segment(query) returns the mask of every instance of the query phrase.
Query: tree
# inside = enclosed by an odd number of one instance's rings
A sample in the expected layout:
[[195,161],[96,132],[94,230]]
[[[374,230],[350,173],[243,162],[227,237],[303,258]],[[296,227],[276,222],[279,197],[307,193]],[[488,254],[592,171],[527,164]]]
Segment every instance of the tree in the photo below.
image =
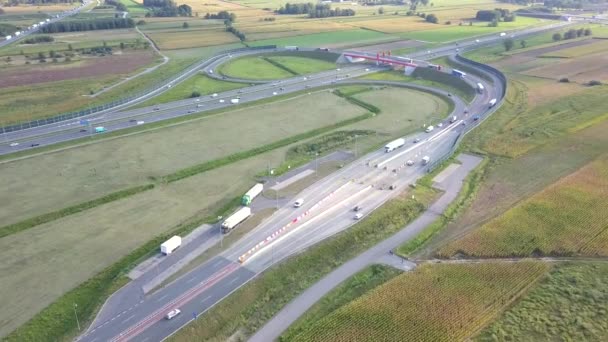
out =
[[524,40],[520,41],[520,44],[521,48],[526,48],[527,44],[528,43]]
[[583,28],[579,28],[576,32],[577,37],[579,37],[583,36],[584,32],[584,29]]
[[554,33],[552,37],[553,41],[558,41],[562,40],[562,36],[561,33]]
[[197,91],[193,91],[190,96],[190,98],[194,98],[202,96],[201,95],[201,93]]
[[73,48],[71,44],[68,44],[68,50],[71,51],[73,50]]
[[591,29],[588,28],[584,30],[584,36],[588,36],[592,35],[592,33]]
[[125,47],[125,43],[124,42],[120,42],[120,48],[122,51]]
[[183,22],[182,28],[187,29],[189,28],[189,24],[187,22]]
[[382,15],[383,13],[384,15],[384,9],[385,8],[381,7],[378,9],[378,14]]
[[436,14],[427,14],[425,20],[428,22],[436,24],[439,22],[438,18],[434,15]]
[[506,51],[510,51],[513,48],[514,44],[514,43],[513,39],[509,38],[503,41],[503,44]]

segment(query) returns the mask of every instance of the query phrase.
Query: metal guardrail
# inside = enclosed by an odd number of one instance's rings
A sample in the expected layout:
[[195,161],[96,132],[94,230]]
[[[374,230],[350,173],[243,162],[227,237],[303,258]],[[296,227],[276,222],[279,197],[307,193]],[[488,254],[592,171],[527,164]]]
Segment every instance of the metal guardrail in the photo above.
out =
[[502,91],[500,95],[500,99],[496,105],[486,111],[485,114],[476,125],[472,126],[459,135],[450,148],[444,155],[431,163],[427,168],[427,172],[431,172],[452,156],[458,148],[465,135],[488,118],[497,110],[498,110],[503,103],[506,96],[507,82],[506,76],[500,71],[490,66],[465,58],[456,54],[455,59],[462,64],[468,64],[487,73],[493,74],[496,78],[497,77],[502,85]]
[[18,131],[30,128],[38,127],[64,121],[82,117],[101,112],[123,105],[143,97],[151,93],[156,92],[165,87],[169,84],[177,81],[201,68],[205,65],[225,56],[227,54],[245,51],[261,50],[270,49],[275,49],[277,45],[267,45],[269,46],[250,47],[226,50],[220,54],[199,62],[194,63],[177,76],[169,77],[149,88],[124,98],[112,102],[97,106],[91,107],[78,111],[61,114],[53,117],[26,122],[0,127],[0,134]]

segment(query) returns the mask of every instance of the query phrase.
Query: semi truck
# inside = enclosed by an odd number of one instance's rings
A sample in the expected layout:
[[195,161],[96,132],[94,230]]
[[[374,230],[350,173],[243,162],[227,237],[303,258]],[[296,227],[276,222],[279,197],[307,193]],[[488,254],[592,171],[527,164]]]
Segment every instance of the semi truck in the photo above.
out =
[[263,185],[262,183],[258,183],[255,185],[248,191],[246,193],[242,198],[241,203],[244,206],[249,206],[254,198],[258,196],[263,190]]
[[239,224],[248,218],[251,214],[251,209],[248,207],[243,207],[233,214],[224,221],[221,226],[222,232],[225,234],[229,232],[233,229]]
[[162,243],[160,246],[161,253],[165,255],[168,255],[172,253],[181,245],[182,241],[181,237],[176,235],[172,237],[168,240]]
[[496,104],[497,100],[498,99],[493,98],[495,99],[491,99],[489,103],[489,108],[491,108]]
[[430,161],[430,157],[428,156],[424,156],[422,159],[422,163],[423,165],[427,165]]
[[433,131],[434,130],[434,126],[430,125],[432,126],[429,126],[426,128],[426,132],[429,133]]
[[232,99],[229,101],[233,104],[237,104],[239,103],[239,99],[238,99],[234,98],[236,99]]
[[483,94],[484,88],[484,87],[482,83],[477,83],[477,92],[481,94],[482,92]]
[[385,145],[385,152],[387,153],[392,151],[403,146],[405,144],[405,140],[401,138],[399,139],[397,139]]
[[461,71],[456,69],[452,69],[452,75],[455,76],[462,78],[466,76],[466,73],[465,73]]

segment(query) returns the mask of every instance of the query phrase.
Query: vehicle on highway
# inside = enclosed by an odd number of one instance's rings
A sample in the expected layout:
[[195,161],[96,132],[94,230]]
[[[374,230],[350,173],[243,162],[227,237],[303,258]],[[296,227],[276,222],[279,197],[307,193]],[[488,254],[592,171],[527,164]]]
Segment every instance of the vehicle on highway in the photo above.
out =
[[166,314],[165,318],[168,320],[170,320],[180,314],[182,312],[178,309],[173,309]]
[[242,90],[238,90],[238,93],[241,94],[244,92]]
[[105,127],[101,126],[97,126],[99,127],[95,127],[95,133],[102,133],[106,131]]
[[479,94],[482,94],[484,90],[484,87],[482,83],[477,83],[477,87],[476,89]]
[[137,121],[136,119],[130,119],[129,122],[133,123]]
[[411,160],[408,160],[406,163],[406,165],[411,166],[415,163]]
[[420,138],[415,138],[413,142],[416,143],[420,142]]
[[143,120],[140,120],[136,122],[137,125],[141,125],[145,123]]
[[481,41],[478,39],[476,39],[475,42],[478,43]]
[[501,34],[500,32],[500,37],[502,37],[506,36],[506,33],[502,32]]
[[437,127],[441,128],[443,125],[443,123],[439,123],[438,122]]
[[201,104],[199,104],[198,103],[197,108],[203,107],[205,105]]
[[457,119],[457,116],[452,116],[450,120],[450,123],[454,123]]
[[432,126],[428,126],[425,131],[428,133],[432,132],[434,130],[434,126],[430,125]]
[[424,156],[422,159],[422,164],[425,165],[429,163],[430,161],[430,157],[428,156]]
[[160,110],[160,108],[158,107],[154,107],[153,110],[156,111]]
[[227,218],[221,225],[222,233],[226,234],[236,227],[238,225],[247,219],[251,214],[251,209],[248,207],[243,207],[237,211]]
[[362,213],[357,213],[356,215],[355,213],[354,219],[357,220],[361,219],[363,215]]
[[10,142],[10,147],[15,147],[19,145],[19,143],[15,142],[11,143]]
[[452,94],[450,93],[446,94],[449,96],[447,97],[452,97]]
[[273,92],[272,95],[277,95],[278,93],[277,92]]
[[182,245],[182,240],[180,236],[175,235],[160,245],[160,250],[163,255],[168,255],[172,253],[178,248]]
[[209,69],[208,72],[209,74],[213,74],[213,70],[211,69]]
[[294,203],[294,207],[298,208],[302,206],[304,202],[304,199],[300,198],[301,199],[297,199]]
[[497,103],[497,99],[493,98],[495,99],[491,99],[489,102],[489,108],[491,108]]
[[258,195],[262,193],[264,187],[262,183],[258,183],[255,185],[247,192],[245,194],[241,199],[241,204],[245,206],[249,206],[254,198],[258,196]]
[[464,111],[464,114],[468,114],[469,112],[468,108],[467,110],[466,108]]
[[188,114],[193,113],[196,111],[192,110],[188,110],[187,113],[190,113]]
[[479,120],[479,115],[478,117],[477,115],[473,117],[474,122],[475,121]]
[[40,145],[39,143],[33,143],[29,146],[32,147],[36,147]]
[[235,99],[232,99],[229,101],[233,104],[237,104],[239,103],[239,99],[237,98],[233,98]]
[[200,99],[197,98],[197,100],[196,98],[194,102],[200,102]]
[[219,103],[223,103],[226,101],[224,99],[220,99],[219,102]]
[[390,142],[386,145],[385,146],[385,153],[388,153],[396,149],[401,147],[405,144],[405,140],[401,138]]
[[213,98],[217,97],[219,95],[216,93],[214,93],[210,96]]
[[87,129],[80,129],[80,131],[78,132],[85,133],[87,132]]
[[353,211],[357,212],[361,210],[362,208],[361,207],[357,205],[357,207],[356,205],[353,209]]

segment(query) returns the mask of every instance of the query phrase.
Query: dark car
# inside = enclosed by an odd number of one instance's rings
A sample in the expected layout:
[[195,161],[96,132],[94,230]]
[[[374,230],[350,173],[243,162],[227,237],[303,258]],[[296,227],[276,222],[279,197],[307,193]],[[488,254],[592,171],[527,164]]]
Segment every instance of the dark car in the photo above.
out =
[[135,119],[130,119],[129,122],[134,123],[132,122],[137,122],[137,120]]
[[81,134],[82,133],[85,132],[86,134],[87,130],[85,129],[80,129]]
[[40,145],[39,143],[33,143],[29,146],[34,147],[36,147]]
[[474,116],[473,119],[475,121],[479,120],[479,116]]

